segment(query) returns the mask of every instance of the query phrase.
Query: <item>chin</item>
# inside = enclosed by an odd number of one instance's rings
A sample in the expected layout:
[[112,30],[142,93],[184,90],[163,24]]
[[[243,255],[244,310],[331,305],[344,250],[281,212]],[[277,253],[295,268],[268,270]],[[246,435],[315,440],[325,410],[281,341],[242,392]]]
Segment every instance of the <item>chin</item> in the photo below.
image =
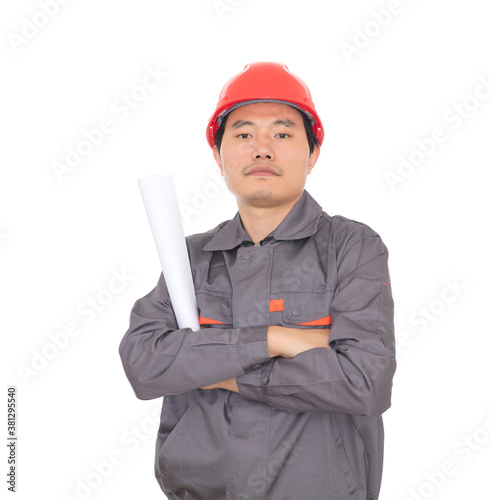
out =
[[249,201],[256,201],[265,200],[263,201],[273,200],[275,197],[272,191],[266,188],[261,188],[254,190],[247,195],[246,198]]

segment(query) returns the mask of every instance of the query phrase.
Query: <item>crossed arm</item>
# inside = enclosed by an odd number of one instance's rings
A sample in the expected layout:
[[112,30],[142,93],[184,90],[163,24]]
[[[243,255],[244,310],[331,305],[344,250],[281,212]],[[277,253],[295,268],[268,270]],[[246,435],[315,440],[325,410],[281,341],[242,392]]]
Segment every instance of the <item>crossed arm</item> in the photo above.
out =
[[[269,357],[272,358],[279,356],[285,358],[290,359],[303,352],[312,349],[321,347],[330,349],[328,344],[329,340],[330,329],[304,329],[290,328],[279,326],[269,326],[267,334]],[[221,382],[207,386],[201,387],[201,389],[225,389],[234,392],[239,392],[236,378],[232,378]]]
[[393,309],[387,261],[388,253],[379,237],[369,234],[335,256],[329,276],[335,276],[335,288],[332,299],[327,308],[332,320],[331,329],[307,329],[276,326],[242,326],[235,328],[207,328],[197,334],[189,328],[179,330],[163,276],[153,291],[137,301],[131,312],[130,325],[119,347],[124,369],[137,397],[143,400],[189,392],[197,388],[204,389],[220,388],[239,393],[243,399],[257,401],[286,412],[329,411],[371,416],[380,416],[390,405],[392,378],[396,368]]

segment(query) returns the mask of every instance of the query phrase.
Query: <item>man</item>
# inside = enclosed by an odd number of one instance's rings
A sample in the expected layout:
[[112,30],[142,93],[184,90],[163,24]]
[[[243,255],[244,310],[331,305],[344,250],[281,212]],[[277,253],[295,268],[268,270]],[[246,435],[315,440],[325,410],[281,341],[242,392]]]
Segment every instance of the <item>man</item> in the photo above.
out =
[[380,491],[384,440],[381,414],[389,407],[395,364],[393,307],[387,263],[388,253],[379,236],[368,226],[339,216],[329,217],[303,187],[317,161],[324,132],[306,85],[283,65],[272,63],[249,64],[225,85],[207,130],[207,138],[222,175],[238,203],[237,215],[208,232],[186,237],[202,330],[178,329],[163,275],[154,290],[136,302],[131,314],[130,327],[119,347],[124,368],[138,399],[164,398],[156,449],[155,474],[162,489],[169,499],[217,500],[228,499],[320,500],[377,499]]

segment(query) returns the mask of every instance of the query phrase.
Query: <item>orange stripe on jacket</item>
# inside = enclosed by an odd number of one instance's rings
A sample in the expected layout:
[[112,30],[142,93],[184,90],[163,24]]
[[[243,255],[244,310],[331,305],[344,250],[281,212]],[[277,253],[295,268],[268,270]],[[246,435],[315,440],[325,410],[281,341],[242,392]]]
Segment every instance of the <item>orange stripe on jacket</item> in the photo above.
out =
[[199,323],[200,325],[205,324],[227,324],[227,323],[212,319],[207,318],[200,316],[199,317]]
[[313,326],[320,325],[324,325],[326,326],[331,324],[331,316],[327,316],[316,320],[311,321],[298,324],[297,325]]
[[274,300],[270,300],[269,303],[269,310],[270,312],[274,312],[283,311],[284,309],[284,299],[276,299]]

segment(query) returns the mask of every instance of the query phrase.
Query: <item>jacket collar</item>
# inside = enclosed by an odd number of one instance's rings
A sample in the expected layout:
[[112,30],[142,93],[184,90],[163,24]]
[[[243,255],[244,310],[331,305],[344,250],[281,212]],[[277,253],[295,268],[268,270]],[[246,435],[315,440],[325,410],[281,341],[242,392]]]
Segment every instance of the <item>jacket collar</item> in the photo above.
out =
[[[304,190],[302,196],[279,225],[267,236],[278,240],[293,240],[308,237],[316,233],[319,219],[322,213],[322,208],[306,190]],[[252,241],[250,237],[243,228],[239,212],[237,212],[234,218],[224,224],[204,247],[203,250],[209,251],[222,250],[229,250],[239,245],[244,241]]]

